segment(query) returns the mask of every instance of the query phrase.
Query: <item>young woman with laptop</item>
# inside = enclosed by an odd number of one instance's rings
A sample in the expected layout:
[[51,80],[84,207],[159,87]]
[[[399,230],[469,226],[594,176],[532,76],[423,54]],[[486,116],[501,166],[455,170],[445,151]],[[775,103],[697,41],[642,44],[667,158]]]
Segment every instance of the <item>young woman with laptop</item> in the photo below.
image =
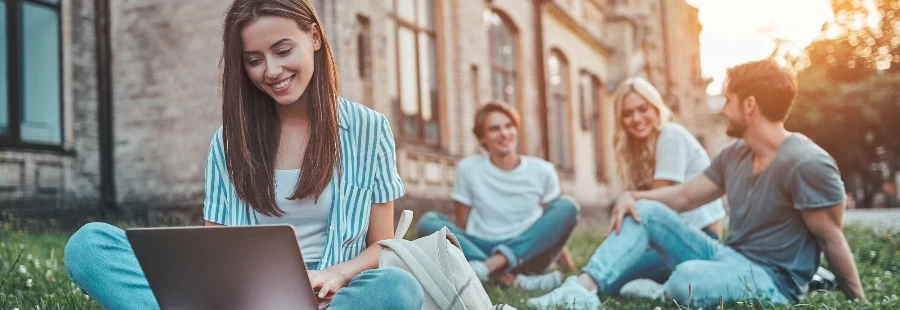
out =
[[[332,297],[330,309],[349,309],[361,305],[373,309],[421,309],[424,294],[415,279],[400,268],[378,268],[380,248],[376,243],[393,236],[394,200],[404,194],[403,184],[396,170],[394,141],[388,122],[384,116],[359,104],[338,97],[338,74],[329,43],[317,14],[308,0],[234,0],[225,17],[221,69],[222,115],[223,125],[212,138],[205,169],[206,189],[204,216],[207,226],[242,226],[268,224],[291,224],[308,270],[309,282],[320,298]],[[108,224],[92,223],[86,225],[73,235],[66,246],[66,267],[75,283],[106,309],[151,309],[160,308],[124,231]]]

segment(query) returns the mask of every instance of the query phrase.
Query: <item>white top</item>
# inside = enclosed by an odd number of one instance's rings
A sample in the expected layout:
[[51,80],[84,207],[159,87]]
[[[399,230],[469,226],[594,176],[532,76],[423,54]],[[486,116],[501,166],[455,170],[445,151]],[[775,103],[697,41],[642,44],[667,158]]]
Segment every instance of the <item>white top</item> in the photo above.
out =
[[[689,179],[703,172],[710,164],[710,159],[704,148],[686,128],[678,124],[668,123],[663,127],[656,144],[656,165],[653,179],[658,180],[667,180],[679,183],[684,183]],[[692,210],[680,213],[681,219],[692,228],[701,229],[725,217],[725,211],[719,198],[707,204]]]
[[305,263],[319,263],[326,243],[326,231],[328,223],[328,217],[332,200],[332,187],[331,182],[320,195],[318,201],[314,203],[315,196],[297,200],[289,200],[288,197],[293,193],[300,173],[299,169],[293,170],[275,170],[275,188],[276,204],[286,213],[281,217],[269,217],[254,211],[258,224],[288,224],[293,226],[301,251]]
[[487,155],[474,155],[462,160],[457,164],[452,199],[471,208],[465,231],[475,237],[491,241],[507,240],[518,236],[533,224],[543,214],[543,206],[560,196],[559,179],[553,164],[539,158],[522,155],[520,164],[512,170],[503,170],[494,165]]

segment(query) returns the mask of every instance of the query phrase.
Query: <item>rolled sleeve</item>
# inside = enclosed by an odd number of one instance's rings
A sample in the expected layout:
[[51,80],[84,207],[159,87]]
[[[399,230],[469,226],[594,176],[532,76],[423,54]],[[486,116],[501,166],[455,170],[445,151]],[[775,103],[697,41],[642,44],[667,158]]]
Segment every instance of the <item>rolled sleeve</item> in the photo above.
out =
[[727,166],[727,162],[730,158],[730,150],[734,147],[734,143],[724,149],[718,154],[712,158],[711,163],[703,172],[706,177],[720,188],[726,188],[725,171],[725,167]]
[[835,206],[845,201],[846,195],[839,171],[833,159],[827,156],[819,156],[805,161],[795,167],[791,180],[791,191],[794,201],[794,207],[797,209],[818,208]]
[[382,114],[381,119],[382,124],[379,129],[375,163],[375,176],[373,188],[373,203],[386,203],[397,199],[405,194],[404,186],[396,167],[396,159],[395,142],[387,119]]
[[561,191],[558,173],[556,171],[554,166],[550,165],[547,174],[547,178],[545,182],[545,189],[543,194],[541,198],[541,204],[545,205],[549,203],[557,198],[561,195]]
[[672,134],[662,134],[659,138],[655,155],[656,165],[653,179],[658,180],[666,180],[678,183],[684,183],[686,180],[689,159],[689,144]]

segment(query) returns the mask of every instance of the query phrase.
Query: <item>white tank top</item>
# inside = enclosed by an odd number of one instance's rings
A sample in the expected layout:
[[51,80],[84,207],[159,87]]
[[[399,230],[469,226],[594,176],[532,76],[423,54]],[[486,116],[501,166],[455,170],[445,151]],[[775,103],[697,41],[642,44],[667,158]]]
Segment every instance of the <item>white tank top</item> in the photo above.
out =
[[325,245],[327,233],[328,217],[333,197],[333,190],[330,182],[319,197],[318,201],[314,203],[314,197],[308,197],[303,199],[293,200],[288,199],[295,187],[300,173],[299,169],[293,170],[275,170],[275,188],[276,204],[286,213],[281,217],[271,217],[255,212],[258,224],[288,224],[294,226],[295,232],[305,264],[320,262]]

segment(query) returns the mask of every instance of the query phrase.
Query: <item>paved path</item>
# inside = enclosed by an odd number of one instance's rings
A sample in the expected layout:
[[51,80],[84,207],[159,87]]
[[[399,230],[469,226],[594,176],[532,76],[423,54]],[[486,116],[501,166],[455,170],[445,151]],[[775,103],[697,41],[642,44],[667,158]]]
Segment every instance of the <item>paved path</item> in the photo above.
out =
[[854,224],[866,226],[881,230],[900,230],[900,209],[895,208],[891,209],[859,209],[847,210],[844,215],[844,221],[845,225],[850,224]]

